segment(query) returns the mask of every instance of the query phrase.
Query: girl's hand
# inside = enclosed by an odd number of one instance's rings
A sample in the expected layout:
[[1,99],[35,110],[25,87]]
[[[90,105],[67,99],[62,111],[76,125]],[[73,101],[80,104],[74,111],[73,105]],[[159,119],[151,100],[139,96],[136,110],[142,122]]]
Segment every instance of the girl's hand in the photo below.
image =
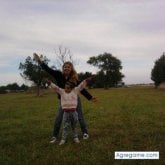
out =
[[91,81],[93,77],[89,77],[85,79],[87,83]]
[[43,81],[49,85],[51,84],[51,81],[49,79],[45,78],[44,79]]

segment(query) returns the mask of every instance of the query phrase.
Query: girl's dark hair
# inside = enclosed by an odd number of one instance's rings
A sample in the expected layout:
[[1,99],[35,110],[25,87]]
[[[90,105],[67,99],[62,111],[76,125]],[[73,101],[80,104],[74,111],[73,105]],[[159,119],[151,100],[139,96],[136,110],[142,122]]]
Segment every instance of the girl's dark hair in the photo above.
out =
[[68,84],[71,88],[72,90],[76,85],[76,83],[75,82],[70,80],[71,81],[67,81],[66,84],[67,86]]

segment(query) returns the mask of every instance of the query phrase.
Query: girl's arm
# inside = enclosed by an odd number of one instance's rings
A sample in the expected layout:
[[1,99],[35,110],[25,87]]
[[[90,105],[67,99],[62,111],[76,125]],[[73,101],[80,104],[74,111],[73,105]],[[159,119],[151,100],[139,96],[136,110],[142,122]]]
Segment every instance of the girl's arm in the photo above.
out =
[[76,87],[75,88],[75,89],[77,93],[81,91],[85,88],[87,84],[86,80],[84,80]]
[[54,89],[57,93],[61,94],[62,93],[62,89],[60,88],[52,82],[50,81],[51,80],[45,79],[45,81],[49,86],[50,87]]
[[53,83],[51,82],[49,86],[54,89],[57,93],[61,94],[62,93],[62,89]]
[[89,85],[90,80],[91,82],[92,77],[88,77],[90,78],[87,78],[84,80],[76,87],[74,88],[78,91],[82,91],[87,85],[88,83]]

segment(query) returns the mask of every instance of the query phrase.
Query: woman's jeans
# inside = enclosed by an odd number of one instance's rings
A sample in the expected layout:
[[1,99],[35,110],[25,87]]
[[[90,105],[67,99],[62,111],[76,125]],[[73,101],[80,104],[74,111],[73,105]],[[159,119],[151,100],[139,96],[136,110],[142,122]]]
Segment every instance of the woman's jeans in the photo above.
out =
[[[63,111],[60,103],[59,102],[58,109],[55,120],[53,132],[53,136],[56,137],[58,136],[60,129],[63,118]],[[78,119],[80,124],[81,130],[83,134],[86,133],[88,134],[87,126],[83,116],[82,109],[82,107],[80,97],[78,97],[78,103],[77,107]]]

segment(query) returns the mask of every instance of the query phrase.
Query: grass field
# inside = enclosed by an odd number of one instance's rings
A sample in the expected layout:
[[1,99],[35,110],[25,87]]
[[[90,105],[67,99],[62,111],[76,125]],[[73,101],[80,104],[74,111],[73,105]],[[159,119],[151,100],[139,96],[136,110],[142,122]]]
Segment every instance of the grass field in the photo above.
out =
[[[54,144],[49,144],[50,137],[52,132],[57,105],[57,101],[56,94],[52,93],[46,93],[41,97],[37,97],[33,94],[20,93],[0,95],[0,165],[61,165],[65,164],[74,165],[115,165],[119,164],[130,165],[146,165],[153,165],[151,164],[160,165],[165,164],[165,91],[158,90],[151,88],[114,88],[109,90],[97,89],[92,89],[89,91],[99,99],[99,103],[94,104],[86,100],[82,97],[83,112],[89,128],[90,138],[87,140],[83,140],[79,129],[80,144],[75,144],[72,139],[71,132],[69,132],[68,141],[65,145],[59,147],[58,143]],[[160,155],[160,160],[114,160],[114,151],[159,151]]]

